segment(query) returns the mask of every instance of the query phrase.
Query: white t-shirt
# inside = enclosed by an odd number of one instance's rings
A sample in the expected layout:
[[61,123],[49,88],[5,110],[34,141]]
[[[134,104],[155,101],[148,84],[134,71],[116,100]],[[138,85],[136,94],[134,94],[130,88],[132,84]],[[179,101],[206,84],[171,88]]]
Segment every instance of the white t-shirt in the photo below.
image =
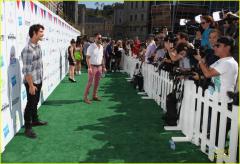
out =
[[97,43],[93,43],[91,44],[90,45],[87,50],[87,56],[90,56],[90,64],[95,65],[100,65],[102,64],[103,56],[103,47],[101,44],[99,48],[96,44]]
[[[234,89],[236,82],[238,74],[238,64],[234,59],[233,57],[226,57],[220,59],[211,65],[210,67],[215,69],[220,75],[218,76],[212,77],[212,82],[214,83],[214,87],[216,88],[210,87],[209,86],[209,90],[212,95],[214,92],[215,91],[220,92],[219,97],[219,101],[223,100],[224,97],[225,99],[227,95],[227,91],[234,91]],[[230,102],[230,100],[227,96],[227,102]]]

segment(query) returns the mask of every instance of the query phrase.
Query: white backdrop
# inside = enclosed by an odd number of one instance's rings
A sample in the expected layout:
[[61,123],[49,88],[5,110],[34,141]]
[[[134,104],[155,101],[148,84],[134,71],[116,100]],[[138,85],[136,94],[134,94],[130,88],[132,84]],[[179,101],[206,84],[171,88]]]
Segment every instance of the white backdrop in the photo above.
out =
[[43,53],[43,59],[44,77],[41,98],[39,105],[40,106],[42,102],[46,100],[48,96],[49,96],[66,74],[68,69],[66,49],[69,45],[72,38],[76,39],[76,37],[80,35],[80,32],[72,27],[59,17],[52,12],[39,2],[25,1],[14,2],[9,1],[7,2],[1,2],[1,52],[0,56],[1,78],[1,100],[2,104],[1,115],[1,152],[3,152],[5,147],[24,124],[23,113],[26,103],[26,91],[22,81],[23,76],[21,69],[22,69],[21,52],[24,47],[27,43],[29,39],[28,32],[30,26],[37,23],[42,24],[45,28],[45,33],[44,40],[40,42]]

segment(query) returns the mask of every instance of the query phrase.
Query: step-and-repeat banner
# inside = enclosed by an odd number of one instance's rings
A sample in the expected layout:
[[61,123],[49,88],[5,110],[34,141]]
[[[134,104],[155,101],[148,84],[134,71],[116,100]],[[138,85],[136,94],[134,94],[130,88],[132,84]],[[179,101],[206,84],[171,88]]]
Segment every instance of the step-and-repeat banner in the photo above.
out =
[[1,2],[1,52],[0,56],[1,78],[1,101],[2,105],[1,114],[1,152],[3,152],[5,147],[24,124],[23,115],[27,99],[25,87],[22,82],[23,80],[22,70],[21,52],[29,40],[29,34],[28,36],[29,27],[34,24],[41,24],[45,27],[44,34],[44,40],[40,42],[43,53],[43,59],[44,77],[43,84],[39,106],[51,93],[67,73],[68,68],[67,53],[67,48],[69,45],[71,39],[76,39],[76,37],[80,35],[79,31],[75,29],[58,16],[56,15],[39,2],[16,0],[18,1]]

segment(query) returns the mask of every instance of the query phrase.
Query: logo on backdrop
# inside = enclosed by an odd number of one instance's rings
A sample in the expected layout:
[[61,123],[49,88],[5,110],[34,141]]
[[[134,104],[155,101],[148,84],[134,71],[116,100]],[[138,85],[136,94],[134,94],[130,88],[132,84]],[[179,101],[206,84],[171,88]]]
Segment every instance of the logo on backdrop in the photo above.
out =
[[8,136],[9,132],[9,128],[8,123],[3,129],[4,138],[6,138]]
[[11,76],[11,82],[13,88],[15,86],[17,82],[16,77],[16,76],[15,74],[12,78]]
[[12,40],[16,39],[16,36],[14,34],[10,33],[8,36],[9,41],[11,38]]
[[9,108],[9,104],[5,103],[3,104],[2,105],[2,111],[8,108]]
[[26,26],[30,26],[30,21],[25,20],[25,24]]
[[0,35],[0,41],[4,41],[5,39],[4,35]]
[[21,26],[23,25],[22,18],[23,17],[18,17],[18,25]]
[[15,53],[16,55],[15,48],[16,47],[12,46],[10,52],[10,65],[12,65],[16,64],[17,61],[16,57]]
[[12,102],[12,106],[18,103],[20,99],[18,96],[17,98],[13,99]]

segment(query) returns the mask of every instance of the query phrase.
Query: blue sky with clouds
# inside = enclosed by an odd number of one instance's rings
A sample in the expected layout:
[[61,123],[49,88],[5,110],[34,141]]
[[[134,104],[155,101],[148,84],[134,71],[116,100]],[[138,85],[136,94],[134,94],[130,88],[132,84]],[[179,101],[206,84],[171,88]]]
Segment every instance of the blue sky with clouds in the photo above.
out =
[[85,4],[87,8],[96,8],[95,3],[98,2],[101,4],[102,3],[104,3],[106,5],[110,5],[116,2],[122,2],[120,1],[113,1],[111,2],[107,1],[109,2],[105,1],[96,1],[94,2],[79,2],[79,4]]

